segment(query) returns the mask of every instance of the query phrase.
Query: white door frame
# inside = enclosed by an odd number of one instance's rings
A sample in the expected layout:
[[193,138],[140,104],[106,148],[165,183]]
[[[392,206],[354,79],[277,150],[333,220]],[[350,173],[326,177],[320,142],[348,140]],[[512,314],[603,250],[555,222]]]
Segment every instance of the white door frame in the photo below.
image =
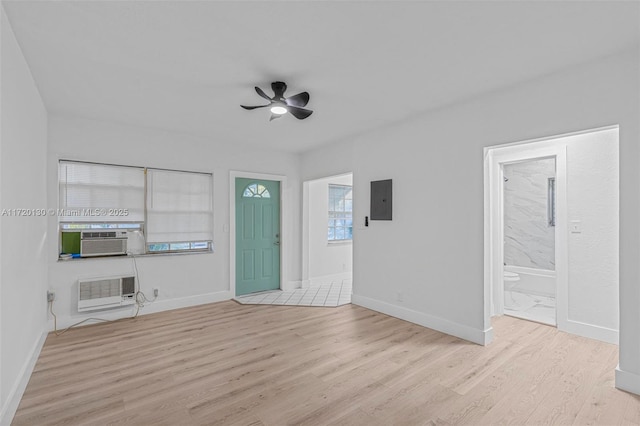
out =
[[236,202],[235,198],[236,178],[245,178],[262,180],[279,181],[280,183],[280,289],[284,290],[288,288],[288,262],[290,258],[290,251],[291,230],[289,217],[289,205],[290,201],[288,196],[287,177],[283,175],[279,175],[249,172],[239,171],[230,171],[230,225],[229,229],[230,237],[229,245],[230,249],[229,255],[230,259],[230,292],[233,298],[236,296]]
[[566,329],[568,318],[568,221],[566,144],[558,139],[569,135],[564,135],[535,141],[530,141],[513,144],[488,147],[484,148],[484,190],[485,198],[484,205],[485,217],[484,296],[485,300],[484,307],[485,329],[491,327],[491,316],[503,314],[504,282],[503,284],[504,230],[503,203],[503,176],[502,164],[544,158],[554,157],[556,161],[556,217],[555,240],[556,292],[556,316],[558,330]]

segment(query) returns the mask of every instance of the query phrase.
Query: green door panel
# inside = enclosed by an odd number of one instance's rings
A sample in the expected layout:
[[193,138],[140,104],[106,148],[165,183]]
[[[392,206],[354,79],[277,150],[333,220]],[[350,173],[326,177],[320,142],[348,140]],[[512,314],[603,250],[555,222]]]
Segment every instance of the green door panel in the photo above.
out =
[[276,181],[236,178],[235,189],[236,215],[236,295],[241,295],[280,288],[280,182]]

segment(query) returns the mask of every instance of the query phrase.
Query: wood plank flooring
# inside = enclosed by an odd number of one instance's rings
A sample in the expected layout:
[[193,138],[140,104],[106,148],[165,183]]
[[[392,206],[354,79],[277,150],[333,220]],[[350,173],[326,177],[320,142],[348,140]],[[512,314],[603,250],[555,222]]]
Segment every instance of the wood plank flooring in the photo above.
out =
[[617,346],[559,332],[554,328],[509,317],[494,320],[495,341],[486,348],[354,305],[331,308],[243,305],[229,301],[74,329],[60,336],[49,335],[12,424],[21,425],[363,425],[457,425],[530,424],[619,425],[640,424],[640,397],[614,389],[614,371],[618,358]]

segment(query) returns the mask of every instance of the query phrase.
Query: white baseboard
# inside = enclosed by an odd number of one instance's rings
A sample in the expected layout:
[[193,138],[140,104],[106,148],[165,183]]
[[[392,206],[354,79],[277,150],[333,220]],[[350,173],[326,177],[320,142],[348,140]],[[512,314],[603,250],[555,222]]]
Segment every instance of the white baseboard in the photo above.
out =
[[626,371],[620,369],[619,364],[615,371],[615,387],[621,390],[639,395],[640,395],[640,375]]
[[45,330],[35,343],[30,353],[28,358],[25,362],[16,381],[9,392],[7,396],[5,404],[0,408],[0,426],[9,426],[14,417],[20,402],[28,383],[41,351],[48,334]]
[[[161,299],[154,302],[145,303],[144,307],[140,308],[139,315],[143,315],[205,304],[219,302],[232,299],[232,295],[230,291],[221,291],[217,292],[204,294],[164,300]],[[57,321],[57,326],[58,330],[66,328],[88,318],[98,318],[108,320],[115,320],[130,317],[134,315],[136,310],[136,305],[130,305],[126,307],[100,311],[87,312],[64,316],[58,314]],[[52,317],[49,320],[49,330],[53,331],[54,324]],[[84,324],[85,326],[96,322],[88,321]]]
[[559,323],[557,328],[561,331],[609,343],[615,344],[619,344],[619,330],[611,329],[571,320],[567,320],[564,324]]
[[493,340],[493,329],[482,330],[471,327],[410,309],[391,304],[355,294],[352,294],[352,303],[376,311],[404,320],[447,334],[482,345],[487,345]]
[[282,289],[283,291],[287,291],[297,289],[302,288],[302,281],[298,281],[290,281],[286,283],[283,283],[283,287]]
[[315,286],[325,284],[338,283],[342,283],[343,280],[351,280],[352,276],[352,272],[343,272],[343,273],[324,275],[325,276],[311,277],[309,278],[310,285]]

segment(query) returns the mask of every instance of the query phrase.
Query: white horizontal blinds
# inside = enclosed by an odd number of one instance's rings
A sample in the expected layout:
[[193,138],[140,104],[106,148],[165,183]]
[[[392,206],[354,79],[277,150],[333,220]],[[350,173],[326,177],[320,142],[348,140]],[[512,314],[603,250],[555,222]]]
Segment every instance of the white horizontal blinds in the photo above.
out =
[[83,222],[142,222],[144,218],[144,169],[140,168],[68,161],[59,161],[59,210],[58,215],[60,221]]
[[147,169],[147,243],[165,243],[207,241],[213,241],[213,179],[211,174],[197,173],[151,169]]

